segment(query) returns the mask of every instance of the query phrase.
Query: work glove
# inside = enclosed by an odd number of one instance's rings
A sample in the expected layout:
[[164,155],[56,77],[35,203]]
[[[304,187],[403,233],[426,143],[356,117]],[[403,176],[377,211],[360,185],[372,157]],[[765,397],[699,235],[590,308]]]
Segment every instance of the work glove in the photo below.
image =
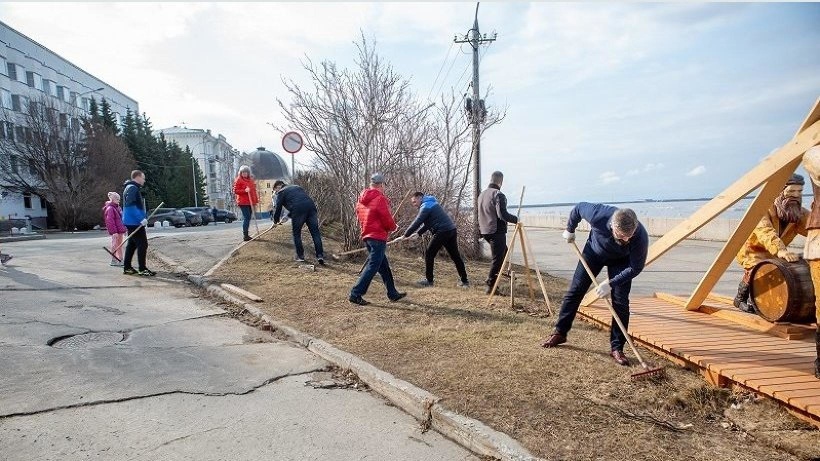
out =
[[571,243],[575,242],[575,233],[564,230],[561,237],[565,239],[567,243]]
[[595,292],[597,296],[602,298],[610,295],[611,291],[610,280],[606,280],[599,284],[600,285],[596,288]]
[[141,220],[140,224],[145,227],[147,227],[148,223],[148,220],[146,219],[142,219],[144,220]]
[[777,257],[784,260],[788,262],[795,262],[799,260],[799,255],[788,250],[781,250],[777,252]]

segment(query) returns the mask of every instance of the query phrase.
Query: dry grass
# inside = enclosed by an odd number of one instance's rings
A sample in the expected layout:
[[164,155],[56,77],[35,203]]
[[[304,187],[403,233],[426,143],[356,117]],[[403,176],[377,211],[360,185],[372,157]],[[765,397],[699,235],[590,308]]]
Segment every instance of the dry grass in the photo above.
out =
[[[614,365],[608,355],[608,334],[578,319],[566,345],[546,351],[538,343],[551,331],[554,319],[545,316],[543,306],[526,300],[524,287],[517,290],[518,309],[510,309],[508,297],[497,298],[496,305],[487,308],[482,282],[486,276],[487,263],[467,262],[473,287],[467,290],[456,289],[456,272],[446,255],[436,262],[436,288],[414,288],[412,283],[423,276],[423,261],[418,250],[391,248],[389,255],[399,290],[410,294],[398,303],[388,302],[382,282],[377,276],[365,298],[374,303],[366,307],[354,306],[346,300],[363,259],[330,263],[314,272],[305,270],[292,261],[293,252],[288,231],[276,230],[244,248],[215,274],[215,279],[240,286],[265,298],[264,307],[272,316],[314,336],[319,337],[443,398],[443,403],[450,409],[481,420],[517,439],[536,455],[551,459],[632,459],[637,460],[798,459],[764,437],[759,440],[725,421],[724,411],[738,398],[729,391],[711,388],[696,374],[668,364],[666,378],[653,381],[629,381],[631,370]],[[804,457],[820,456],[820,435],[800,425],[809,446],[805,451],[789,450]],[[546,281],[554,310],[566,286],[566,281],[548,276]],[[782,409],[771,407],[754,418],[790,418]],[[650,361],[664,361],[648,352]],[[328,241],[326,246],[334,250],[336,242]]]

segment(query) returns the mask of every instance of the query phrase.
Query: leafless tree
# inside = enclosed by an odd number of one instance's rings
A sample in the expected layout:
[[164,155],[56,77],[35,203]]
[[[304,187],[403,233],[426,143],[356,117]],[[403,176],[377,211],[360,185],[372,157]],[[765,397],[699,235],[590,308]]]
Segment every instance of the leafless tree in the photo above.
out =
[[[362,36],[356,44],[355,66],[351,69],[340,69],[334,61],[323,61],[317,64],[307,57],[302,66],[310,78],[310,84],[303,87],[291,79],[282,79],[288,94],[288,100],[276,99],[288,126],[277,127],[282,133],[295,129],[304,134],[306,148],[316,154],[315,166],[326,189],[333,192],[331,203],[323,204],[316,200],[319,207],[338,207],[338,212],[326,215],[340,220],[343,234],[341,238],[345,249],[359,246],[359,229],[354,210],[359,193],[367,187],[371,173],[382,172],[388,177],[387,194],[395,208],[410,191],[419,190],[435,194],[446,208],[458,216],[464,201],[468,183],[471,148],[470,129],[463,112],[464,98],[451,94],[435,104],[425,103],[412,92],[409,80],[401,76],[376,51],[375,44]],[[400,225],[406,224],[416,212],[405,206],[397,217]],[[486,116],[485,128],[500,122],[504,115],[492,111]]]
[[18,111],[5,111],[2,115],[2,139],[0,143],[0,183],[3,188],[15,193],[29,194],[43,198],[51,204],[61,229],[69,229],[93,225],[100,222],[101,206],[106,191],[118,190],[122,180],[136,164],[124,143],[113,133],[101,126],[79,116],[75,109],[45,95],[29,101],[20,98]]

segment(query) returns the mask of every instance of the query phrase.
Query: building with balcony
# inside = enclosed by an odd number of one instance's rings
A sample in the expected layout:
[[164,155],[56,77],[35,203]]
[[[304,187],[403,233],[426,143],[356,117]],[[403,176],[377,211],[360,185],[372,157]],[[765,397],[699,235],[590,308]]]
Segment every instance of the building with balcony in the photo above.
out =
[[[70,110],[74,116],[81,116],[88,111],[92,97],[98,101],[105,98],[110,105],[115,118],[119,124],[129,109],[133,113],[140,113],[137,101],[4,23],[0,21],[0,108],[4,121],[0,126],[0,143],[25,134],[26,127],[12,125],[7,121],[26,111],[28,103],[43,98],[54,98],[56,105]],[[47,203],[39,197],[17,194],[5,189],[0,183],[0,218],[7,220],[23,220],[29,216],[37,227],[46,227]],[[19,167],[12,161],[12,168]],[[26,168],[25,164],[18,168]]]

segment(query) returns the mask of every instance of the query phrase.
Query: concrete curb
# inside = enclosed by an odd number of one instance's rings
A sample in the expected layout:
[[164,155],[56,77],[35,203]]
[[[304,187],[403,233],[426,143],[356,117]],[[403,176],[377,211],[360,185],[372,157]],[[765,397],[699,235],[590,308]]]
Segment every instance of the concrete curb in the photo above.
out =
[[[373,390],[404,411],[448,438],[474,453],[506,461],[537,461],[542,459],[532,455],[518,442],[506,434],[498,431],[477,420],[456,413],[446,409],[439,403],[441,399],[431,393],[382,370],[352,354],[273,319],[257,307],[229,293],[220,287],[209,283],[206,277],[187,273],[187,277],[189,281],[209,293],[235,305],[283,333],[292,341],[300,344],[329,362],[343,369],[351,370]],[[185,267],[154,251],[156,256],[171,267]],[[225,262],[226,256],[215,268]],[[214,267],[208,272],[213,273]]]
[[0,237],[0,243],[10,243],[22,241],[39,240],[46,239],[46,235],[38,234],[36,235],[12,236]]
[[164,264],[172,268],[173,271],[179,274],[187,275],[191,273],[191,272],[187,267],[164,255],[155,250],[151,249],[152,255],[156,257]]

